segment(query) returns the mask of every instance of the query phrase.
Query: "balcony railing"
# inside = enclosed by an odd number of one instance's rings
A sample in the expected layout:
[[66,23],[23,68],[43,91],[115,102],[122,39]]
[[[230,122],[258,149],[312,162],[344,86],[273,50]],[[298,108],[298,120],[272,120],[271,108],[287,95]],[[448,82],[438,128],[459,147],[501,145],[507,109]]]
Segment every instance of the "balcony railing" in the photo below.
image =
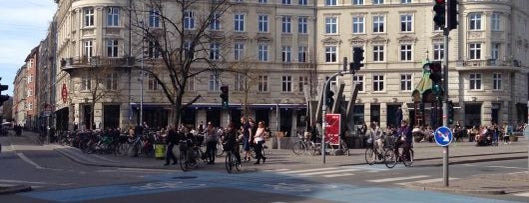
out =
[[521,65],[519,61],[517,60],[503,60],[493,59],[490,59],[486,60],[476,60],[458,61],[456,66],[461,67],[481,67],[508,66],[520,67]]
[[63,70],[67,70],[79,68],[93,67],[97,66],[102,67],[129,67],[134,65],[134,59],[130,57],[113,58],[101,57],[98,56],[92,57],[81,56],[81,57],[62,58],[61,63],[61,67]]

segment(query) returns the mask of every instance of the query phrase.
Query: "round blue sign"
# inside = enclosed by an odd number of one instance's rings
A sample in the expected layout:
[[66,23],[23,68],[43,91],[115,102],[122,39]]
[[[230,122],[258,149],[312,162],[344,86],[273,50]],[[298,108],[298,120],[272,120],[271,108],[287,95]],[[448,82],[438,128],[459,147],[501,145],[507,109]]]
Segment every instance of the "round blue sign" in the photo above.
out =
[[438,128],[437,128],[434,133],[434,137],[437,144],[441,146],[448,146],[451,142],[453,140],[453,136],[452,132],[448,127],[442,126]]

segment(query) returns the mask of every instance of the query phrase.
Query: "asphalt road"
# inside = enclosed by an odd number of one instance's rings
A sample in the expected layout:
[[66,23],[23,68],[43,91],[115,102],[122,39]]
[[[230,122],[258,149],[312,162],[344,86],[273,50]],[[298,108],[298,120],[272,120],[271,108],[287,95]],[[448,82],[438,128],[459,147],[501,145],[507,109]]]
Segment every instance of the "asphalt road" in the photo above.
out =
[[[0,202],[164,202],[318,202],[390,202],[394,203],[405,202],[508,202],[512,201],[529,202],[529,198],[520,197],[512,195],[483,196],[454,194],[413,190],[405,188],[405,184],[416,181],[442,181],[441,167],[423,167],[419,166],[407,168],[400,165],[391,170],[382,165],[373,165],[339,166],[335,167],[323,166],[302,169],[294,164],[284,164],[268,170],[254,170],[254,166],[247,166],[242,172],[235,174],[227,174],[221,167],[217,170],[198,170],[184,173],[176,169],[165,169],[118,168],[85,166],[71,161],[55,151],[42,149],[29,143],[14,143],[14,147],[8,146],[3,142],[3,151],[0,155],[0,185],[27,184],[33,187],[34,191],[8,195],[0,195]],[[471,175],[527,171],[527,160],[511,160],[455,165],[450,166],[450,178],[463,178]]]

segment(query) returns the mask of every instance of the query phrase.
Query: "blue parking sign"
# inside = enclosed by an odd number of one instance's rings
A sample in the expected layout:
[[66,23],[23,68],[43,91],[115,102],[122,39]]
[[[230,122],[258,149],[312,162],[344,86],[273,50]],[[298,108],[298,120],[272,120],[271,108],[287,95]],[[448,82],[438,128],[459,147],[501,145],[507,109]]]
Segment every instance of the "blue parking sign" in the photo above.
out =
[[453,136],[452,132],[449,128],[445,126],[440,126],[442,127],[437,128],[434,133],[434,137],[437,144],[441,146],[448,146],[451,142],[453,140]]

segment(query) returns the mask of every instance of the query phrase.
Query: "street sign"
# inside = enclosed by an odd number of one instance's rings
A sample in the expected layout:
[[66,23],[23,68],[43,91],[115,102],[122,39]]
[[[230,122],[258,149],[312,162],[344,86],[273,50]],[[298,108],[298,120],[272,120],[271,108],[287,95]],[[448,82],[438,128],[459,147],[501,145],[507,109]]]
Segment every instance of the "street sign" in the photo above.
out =
[[327,124],[326,126],[327,126],[325,130],[325,140],[332,144],[333,145],[338,145],[340,144],[340,140],[341,120],[341,114],[326,114],[325,116],[325,120]]
[[452,132],[449,128],[445,126],[440,126],[442,127],[437,128],[434,133],[434,137],[437,144],[441,146],[448,146],[451,142],[453,140],[453,136]]

